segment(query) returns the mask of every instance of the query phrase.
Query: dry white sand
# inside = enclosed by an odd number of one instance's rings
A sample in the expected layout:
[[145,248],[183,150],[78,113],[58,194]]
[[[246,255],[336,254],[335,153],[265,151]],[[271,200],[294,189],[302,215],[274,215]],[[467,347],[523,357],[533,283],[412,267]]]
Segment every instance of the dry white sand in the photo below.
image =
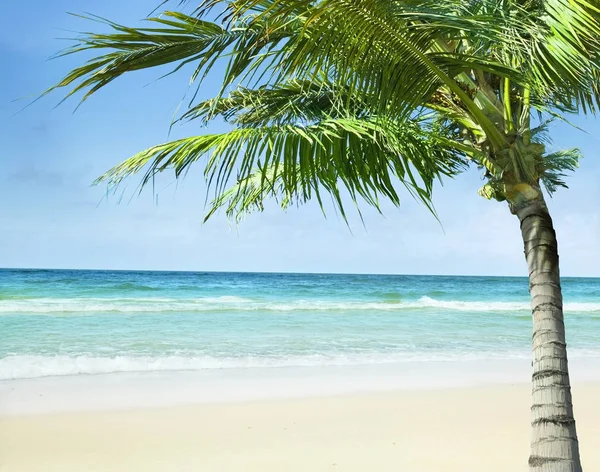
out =
[[[402,471],[491,472],[526,471],[529,439],[529,386],[523,385],[420,391],[403,391],[332,397],[238,403],[205,404],[160,408],[0,417],[0,472],[166,471],[237,472]],[[600,470],[600,383],[583,383],[573,389],[583,463],[586,470]]]

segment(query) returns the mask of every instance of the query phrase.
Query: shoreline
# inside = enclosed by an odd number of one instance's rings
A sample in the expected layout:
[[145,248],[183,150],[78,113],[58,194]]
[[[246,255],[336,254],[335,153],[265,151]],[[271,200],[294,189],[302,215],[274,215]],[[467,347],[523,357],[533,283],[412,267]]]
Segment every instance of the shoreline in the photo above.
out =
[[[347,366],[238,368],[195,371],[129,372],[105,374],[61,376],[0,381],[0,417],[61,413],[147,409],[208,404],[223,404],[325,397],[340,397],[356,395],[370,395],[389,392],[438,391],[462,389],[503,388],[510,385],[528,386],[532,362],[527,359],[502,359],[497,360],[433,361]],[[577,358],[570,361],[572,383],[576,385],[600,384],[600,358]]]
[[[484,361],[437,361],[347,366],[314,366],[214,369],[190,371],[123,372],[103,374],[58,376],[0,381],[0,416],[11,416],[45,414],[79,411],[104,411],[151,408],[175,407],[184,405],[230,403],[349,395],[408,390],[428,390],[519,383],[528,378],[529,361],[524,359]],[[600,358],[595,369],[600,382]]]
[[[520,384],[436,389],[401,390],[332,396],[268,399],[238,402],[214,403],[105,411],[77,411],[19,416],[0,416],[0,469],[4,472],[88,471],[92,472],[142,470],[153,472],[168,470],[186,471],[199,470],[226,472],[243,470],[250,472],[285,470],[290,472],[329,471],[361,472],[372,469],[378,472],[407,471],[526,471],[529,448],[530,385]],[[600,410],[597,406],[600,395],[600,382],[578,383],[573,385],[573,392],[583,464],[589,471],[600,468],[600,451],[594,446],[600,434]]]

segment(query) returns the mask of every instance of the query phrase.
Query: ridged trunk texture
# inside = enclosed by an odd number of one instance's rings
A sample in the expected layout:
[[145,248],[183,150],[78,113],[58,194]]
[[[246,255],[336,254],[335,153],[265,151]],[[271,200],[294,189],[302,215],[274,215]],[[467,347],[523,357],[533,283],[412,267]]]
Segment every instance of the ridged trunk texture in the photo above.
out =
[[542,198],[538,198],[512,211],[519,217],[529,273],[530,291],[532,304],[533,326],[533,359],[531,424],[532,432],[529,465],[531,472],[582,472],[572,402],[567,356],[557,241],[550,214]]

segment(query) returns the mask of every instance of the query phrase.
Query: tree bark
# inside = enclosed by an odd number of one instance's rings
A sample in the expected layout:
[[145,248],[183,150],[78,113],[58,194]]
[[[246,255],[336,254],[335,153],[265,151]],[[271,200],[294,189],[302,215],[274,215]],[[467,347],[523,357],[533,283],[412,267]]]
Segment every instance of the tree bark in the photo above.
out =
[[572,402],[566,347],[562,297],[560,281],[558,247],[555,233],[550,215],[541,194],[538,198],[529,201],[512,210],[519,218],[529,274],[533,321],[533,359],[531,423],[532,431],[529,465],[531,472],[582,472]]

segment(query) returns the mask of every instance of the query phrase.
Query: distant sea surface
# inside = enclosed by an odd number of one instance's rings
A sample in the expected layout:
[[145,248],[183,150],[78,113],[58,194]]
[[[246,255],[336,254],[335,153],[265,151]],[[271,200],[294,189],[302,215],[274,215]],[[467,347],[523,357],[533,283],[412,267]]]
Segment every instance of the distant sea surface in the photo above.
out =
[[[0,380],[120,372],[181,371],[217,369],[301,366],[343,366],[414,362],[529,358],[532,331],[527,278],[486,277],[296,274],[35,270],[0,270]],[[600,357],[600,279],[566,277],[563,282],[567,334],[571,357]]]

